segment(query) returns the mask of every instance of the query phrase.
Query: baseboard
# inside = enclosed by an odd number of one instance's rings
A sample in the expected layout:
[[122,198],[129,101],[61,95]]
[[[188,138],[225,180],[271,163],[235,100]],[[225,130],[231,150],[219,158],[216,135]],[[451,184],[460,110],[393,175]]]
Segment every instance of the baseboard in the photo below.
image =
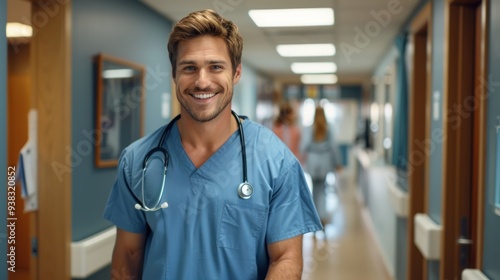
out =
[[489,278],[484,275],[480,270],[474,269],[465,269],[462,273],[462,280],[489,280]]

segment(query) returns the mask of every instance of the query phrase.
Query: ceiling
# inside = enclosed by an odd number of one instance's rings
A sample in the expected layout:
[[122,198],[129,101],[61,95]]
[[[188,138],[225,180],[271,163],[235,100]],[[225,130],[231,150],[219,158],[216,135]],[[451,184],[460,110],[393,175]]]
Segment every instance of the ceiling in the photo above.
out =
[[[392,47],[395,37],[402,28],[420,1],[402,0],[310,0],[306,1],[280,0],[189,0],[181,1],[173,0],[139,0],[174,22],[194,11],[208,8],[213,9],[237,24],[244,39],[243,61],[247,65],[278,83],[284,84],[291,83],[300,83],[299,76],[291,71],[290,66],[292,62],[309,62],[332,61],[337,64],[337,74],[340,84],[366,83],[370,81],[375,68]],[[331,26],[290,28],[258,28],[248,15],[249,9],[303,8],[332,7],[334,10],[335,24]],[[332,57],[308,58],[287,58],[279,56],[275,48],[277,44],[299,44],[302,43],[333,43],[336,47],[336,54]],[[29,20],[29,1],[8,0],[8,21],[19,21],[24,22]]]
[[[246,65],[282,84],[291,83],[300,83],[299,75],[293,73],[290,68],[291,62],[307,62],[334,61],[337,65],[337,75],[341,84],[363,83],[370,81],[372,73],[393,44],[395,37],[402,28],[420,1],[402,0],[314,0],[302,1],[280,0],[217,0],[213,1],[201,0],[188,0],[180,2],[176,0],[140,0],[168,18],[176,22],[191,12],[208,8],[215,10],[238,25],[244,41],[243,60]],[[309,8],[332,7],[334,11],[335,22],[333,26],[290,28],[258,28],[247,14],[250,9]],[[277,44],[299,44],[302,43],[333,43],[336,47],[336,53],[333,57],[325,58],[287,58],[279,56],[275,49]],[[363,42],[363,36],[355,30],[360,30],[366,36]]]

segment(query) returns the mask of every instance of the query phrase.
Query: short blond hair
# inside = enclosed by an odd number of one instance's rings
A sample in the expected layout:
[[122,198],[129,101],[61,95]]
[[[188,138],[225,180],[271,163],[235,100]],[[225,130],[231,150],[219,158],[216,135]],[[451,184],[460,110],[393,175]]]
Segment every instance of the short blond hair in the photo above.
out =
[[231,21],[224,18],[214,11],[210,9],[207,9],[191,13],[179,21],[174,27],[168,42],[168,48],[169,56],[172,68],[172,76],[175,77],[175,76],[179,42],[186,41],[195,38],[199,36],[208,35],[223,39],[226,43],[231,61],[233,73],[236,71],[237,66],[241,64],[242,51],[243,47],[243,40],[238,31],[238,27]]

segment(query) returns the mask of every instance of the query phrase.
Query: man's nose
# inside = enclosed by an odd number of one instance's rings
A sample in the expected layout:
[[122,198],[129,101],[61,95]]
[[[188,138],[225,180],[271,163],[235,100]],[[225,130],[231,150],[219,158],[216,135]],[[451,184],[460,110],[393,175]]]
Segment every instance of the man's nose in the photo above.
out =
[[209,73],[204,69],[202,69],[198,71],[198,74],[196,78],[195,85],[197,87],[201,89],[203,89],[209,86],[210,84]]

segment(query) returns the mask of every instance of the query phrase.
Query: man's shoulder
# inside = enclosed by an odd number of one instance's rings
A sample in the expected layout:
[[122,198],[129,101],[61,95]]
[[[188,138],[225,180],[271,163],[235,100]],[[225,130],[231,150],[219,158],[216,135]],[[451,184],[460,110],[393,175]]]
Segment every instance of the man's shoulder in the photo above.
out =
[[255,145],[256,149],[260,152],[259,157],[272,157],[274,162],[280,158],[290,160],[295,157],[288,147],[270,128],[258,123],[254,122],[250,122],[245,130],[245,138],[248,134],[250,145]]
[[245,122],[249,122],[248,123],[245,128],[245,133],[247,133],[250,137],[254,136],[255,138],[259,140],[263,140],[275,142],[280,142],[279,138],[278,137],[272,130],[272,129],[261,124],[250,120],[246,120]]

